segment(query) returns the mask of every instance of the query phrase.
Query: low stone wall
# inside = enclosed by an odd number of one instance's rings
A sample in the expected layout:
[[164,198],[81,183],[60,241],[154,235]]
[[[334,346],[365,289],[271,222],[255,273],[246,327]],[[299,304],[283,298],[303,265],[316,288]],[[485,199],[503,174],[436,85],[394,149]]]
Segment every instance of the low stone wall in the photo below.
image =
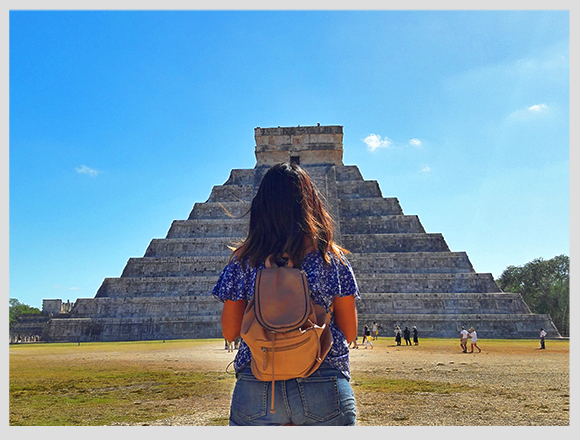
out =
[[55,342],[122,341],[175,339],[183,339],[212,338],[221,337],[221,326],[219,316],[196,316],[194,317],[149,318],[84,318],[52,319],[45,328],[42,336],[44,340]]

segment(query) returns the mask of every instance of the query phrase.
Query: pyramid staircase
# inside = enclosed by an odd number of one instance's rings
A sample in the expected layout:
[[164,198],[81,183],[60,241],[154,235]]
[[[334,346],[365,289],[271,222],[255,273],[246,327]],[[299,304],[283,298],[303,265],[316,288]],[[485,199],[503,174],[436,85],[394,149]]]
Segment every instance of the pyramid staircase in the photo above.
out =
[[253,169],[233,169],[224,185],[214,186],[207,201],[195,204],[187,220],[173,220],[165,239],[152,239],[143,257],[129,259],[119,278],[105,278],[94,298],[78,299],[68,316],[50,319],[41,337],[49,341],[99,341],[221,337],[220,315],[222,306],[210,293],[231,253],[230,247],[245,237],[249,218],[245,216],[263,174],[272,164],[284,160],[299,160],[326,198],[335,221],[337,242],[351,252],[348,257],[355,273],[361,294],[357,307],[360,327],[377,322],[381,328],[380,334],[391,337],[395,326],[417,326],[422,337],[458,337],[461,326],[476,327],[481,338],[536,338],[541,326],[554,336],[559,333],[548,316],[532,314],[520,294],[501,292],[490,273],[476,273],[465,252],[451,252],[441,233],[426,233],[417,215],[405,215],[397,198],[384,198],[376,180],[364,180],[357,166],[343,166],[342,161],[342,126],[255,129],[257,166]]

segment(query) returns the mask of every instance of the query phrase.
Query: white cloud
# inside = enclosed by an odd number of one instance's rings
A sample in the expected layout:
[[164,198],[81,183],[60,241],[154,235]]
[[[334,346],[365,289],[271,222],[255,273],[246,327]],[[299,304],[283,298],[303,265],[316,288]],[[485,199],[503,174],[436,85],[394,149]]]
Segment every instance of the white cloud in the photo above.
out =
[[537,117],[543,113],[549,113],[550,108],[546,104],[542,103],[543,104],[538,104],[525,108],[516,110],[508,116],[510,119],[523,120],[528,120],[531,118]]
[[538,105],[534,105],[530,107],[528,107],[528,110],[534,112],[539,112],[548,108],[547,107],[545,104],[540,104]]
[[426,173],[430,172],[431,170],[429,166],[428,165],[424,165],[421,170],[421,172]]
[[380,135],[377,135],[373,133],[362,140],[367,146],[368,150],[372,152],[376,151],[379,148],[387,148],[391,146],[392,142],[390,139],[386,138],[382,139]]
[[80,288],[78,287],[71,287],[68,289],[72,291],[76,290],[80,290]]
[[414,138],[409,141],[409,143],[410,145],[416,147],[420,147],[422,144],[420,140],[416,138]]
[[85,165],[81,165],[80,167],[75,167],[75,171],[80,174],[86,174],[90,176],[91,177],[96,177],[102,172],[90,168]]

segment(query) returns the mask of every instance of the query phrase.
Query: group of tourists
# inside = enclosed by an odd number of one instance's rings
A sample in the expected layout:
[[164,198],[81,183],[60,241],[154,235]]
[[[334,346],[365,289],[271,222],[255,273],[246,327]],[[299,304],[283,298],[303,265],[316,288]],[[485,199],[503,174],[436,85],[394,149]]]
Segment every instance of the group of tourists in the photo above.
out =
[[[358,336],[349,344],[349,348],[357,349],[361,346],[368,348],[369,344],[372,349],[374,347],[371,340],[376,341],[378,338],[378,334],[380,326],[374,321],[370,329],[368,325],[364,325],[362,340],[361,344],[358,344]],[[419,345],[418,332],[417,327],[413,326],[411,331],[407,326],[404,330],[401,330],[400,326],[396,326],[394,330],[396,346],[402,346],[402,339],[404,339],[407,346],[414,345]],[[411,332],[413,337],[413,344],[411,341]]]
[[[462,329],[460,333],[460,345],[464,353],[473,353],[475,348],[477,348],[479,353],[481,352],[481,348],[477,344],[477,333],[473,327],[470,327],[469,332],[462,326]],[[467,344],[470,337],[471,339],[471,351],[467,352]]]

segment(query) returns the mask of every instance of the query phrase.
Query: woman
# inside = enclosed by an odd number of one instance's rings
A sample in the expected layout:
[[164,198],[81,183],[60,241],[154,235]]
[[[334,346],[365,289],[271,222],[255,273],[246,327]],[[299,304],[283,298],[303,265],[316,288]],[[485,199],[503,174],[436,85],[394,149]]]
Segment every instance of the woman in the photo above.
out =
[[396,326],[395,331],[395,339],[397,346],[400,346],[401,344],[401,331],[399,326]]
[[414,345],[418,345],[419,344],[418,339],[418,331],[416,326],[413,326],[413,339]]
[[474,347],[477,348],[481,353],[481,349],[477,344],[477,334],[473,327],[471,327],[470,330],[469,337],[471,337],[471,351],[468,353],[473,353],[474,351]]
[[366,325],[365,324],[363,331],[363,338],[362,345],[364,345],[366,350],[369,344],[372,347],[370,348],[374,348],[370,338],[371,337],[371,333],[368,326]]
[[254,293],[257,270],[265,266],[264,261],[272,253],[278,261],[285,252],[295,265],[305,271],[312,299],[332,314],[330,325],[333,341],[331,348],[320,367],[309,377],[275,382],[274,413],[269,412],[271,402],[270,382],[260,381],[251,373],[251,353],[243,339],[233,363],[237,379],[230,410],[230,425],[354,425],[356,420],[355,400],[350,382],[349,357],[349,343],[355,339],[357,331],[357,318],[355,302],[360,296],[352,269],[345,256],[346,251],[333,243],[334,225],[318,191],[309,177],[297,164],[285,164],[274,165],[264,176],[251,205],[248,236],[233,253],[228,264],[222,272],[213,290],[213,294],[224,303],[221,318],[223,336],[230,341],[239,336],[245,307]]

